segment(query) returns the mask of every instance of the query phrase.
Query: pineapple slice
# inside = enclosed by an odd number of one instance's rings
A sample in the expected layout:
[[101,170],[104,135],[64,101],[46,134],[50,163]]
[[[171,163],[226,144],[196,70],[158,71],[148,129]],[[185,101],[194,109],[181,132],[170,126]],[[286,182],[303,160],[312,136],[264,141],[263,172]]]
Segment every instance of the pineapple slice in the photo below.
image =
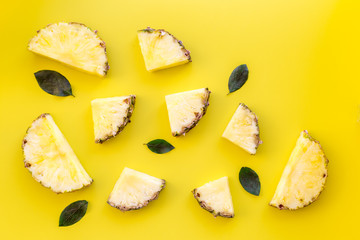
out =
[[193,190],[192,192],[195,198],[203,209],[207,210],[215,216],[220,216],[230,218],[234,218],[234,211],[233,207],[232,198],[230,191],[228,180],[228,177],[223,177],[217,180],[212,181],[200,187]]
[[198,124],[199,120],[205,115],[207,108],[209,104],[210,91],[206,88],[179,93],[178,93],[165,96],[169,118],[172,135],[175,136],[185,135],[189,131]]
[[34,121],[28,130],[24,138],[22,146],[24,154],[24,160],[25,166],[32,174],[33,178],[44,186],[49,188],[57,193],[69,192],[80,189],[91,184],[93,181],[84,169],[75,154],[51,116],[50,114],[42,114]]
[[95,143],[101,143],[119,134],[130,121],[134,108],[135,100],[135,95],[129,95],[129,96],[106,98],[96,99],[91,102],[93,118],[94,125]]
[[156,29],[146,28],[148,29],[138,30],[138,37],[141,49],[144,59],[147,71],[153,71],[168,68],[180,65],[191,62],[190,52],[186,50],[182,42],[178,40],[172,35],[168,32],[162,29],[154,30]]
[[36,36],[31,39],[28,46],[28,49],[33,52],[61,62],[90,73],[96,74],[101,76],[105,76],[109,68],[106,52],[105,42],[97,35],[97,31],[92,31],[83,24],[77,23],[69,23],[59,22],[61,23],[50,24],[38,31]]
[[113,207],[117,208],[122,211],[136,210],[144,207],[148,205],[148,203],[156,199],[161,191],[165,186],[165,180],[154,177],[141,172],[136,171],[125,167],[119,178],[116,183],[112,192],[111,193],[107,202]]
[[295,210],[307,206],[316,200],[324,188],[327,177],[327,169],[328,161],[318,141],[317,141],[309,135],[307,131],[303,131],[300,136],[285,168],[278,185],[274,196],[270,203],[270,205],[280,209],[284,209]]
[[242,148],[246,151],[251,154],[255,154],[258,146],[261,142],[259,135],[259,129],[257,116],[244,104],[242,102],[237,109],[225,130],[222,136]]

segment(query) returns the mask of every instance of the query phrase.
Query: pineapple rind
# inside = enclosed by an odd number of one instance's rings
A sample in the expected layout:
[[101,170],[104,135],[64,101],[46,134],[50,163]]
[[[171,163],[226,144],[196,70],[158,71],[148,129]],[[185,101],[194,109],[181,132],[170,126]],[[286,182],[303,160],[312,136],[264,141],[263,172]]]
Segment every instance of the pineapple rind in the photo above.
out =
[[[141,51],[143,55],[146,67],[146,69],[150,72],[177,66],[180,65],[185,64],[192,61],[190,55],[190,51],[186,49],[182,42],[175,37],[171,34],[163,29],[153,29],[149,27],[148,28],[140,30],[138,30],[138,36],[140,44]],[[181,52],[182,50],[183,55],[182,59],[177,59],[176,61],[172,61],[165,63],[161,64],[158,66],[152,66],[151,63],[152,62],[147,59],[147,54],[146,47],[142,41],[141,41],[140,33],[155,34],[159,34],[159,38],[160,37],[167,35],[171,37],[180,47]]]
[[[260,138],[260,134],[258,122],[258,119],[256,115],[248,106],[243,103],[240,103],[238,107],[228,125],[224,131],[223,135],[221,136],[223,137],[237,145],[252,155],[255,155],[258,147],[262,142]],[[248,144],[250,143],[254,146],[244,146],[247,145],[245,143],[241,143],[237,142],[239,136],[231,136],[234,125],[233,121],[235,121],[235,119],[239,113],[241,111],[246,111],[247,115],[251,117],[249,124],[251,124],[250,125],[246,127],[251,127],[255,129],[255,131],[250,138],[246,139],[251,141],[247,143]]]
[[[210,92],[208,88],[204,88],[205,93],[204,96],[203,101],[203,105],[199,112],[194,113],[195,115],[195,116],[191,123],[190,122],[187,126],[183,126],[181,130],[179,131],[174,131],[172,128],[172,134],[174,137],[178,137],[184,135],[197,125],[202,117],[206,114],[207,109],[209,105],[209,101],[211,90]],[[172,95],[167,95],[166,98],[167,100],[167,98]],[[169,107],[168,110],[168,111],[170,115]],[[194,90],[192,91],[196,91],[198,90]],[[169,115],[169,119],[170,121],[170,117]],[[201,90],[203,89],[198,89]]]
[[[224,177],[217,180],[207,183],[201,187],[197,188],[195,188],[192,192],[195,198],[201,207],[205,210],[209,212],[215,217],[219,216],[227,218],[233,218],[234,216],[234,212],[233,208],[232,199],[228,183],[227,177]],[[230,199],[230,209],[227,211],[223,210],[221,211],[217,210],[212,207],[210,202],[206,202],[206,200],[201,200],[201,196],[202,194],[201,192],[202,188],[207,187],[211,184],[218,183],[223,182],[221,181],[226,181],[226,188],[228,188],[224,191],[227,191]],[[211,198],[210,201],[212,200]]]
[[[111,206],[125,212],[125,211],[136,210],[140,209],[148,205],[152,201],[157,199],[161,191],[165,188],[166,182],[164,179],[159,179],[144,173],[131,169],[125,167],[119,178],[116,183],[108,199],[107,203]],[[148,192],[151,187],[157,187],[157,191],[153,191],[150,195],[145,192],[140,193],[138,192],[120,192],[122,194],[119,194],[119,189],[123,187],[124,181],[126,185],[127,178],[134,176],[139,178],[131,182],[131,184],[140,184],[136,181],[143,181],[143,185],[150,181],[153,185],[146,188]],[[144,194],[144,195],[148,194],[145,199],[143,199],[137,203],[124,203],[124,197],[133,197],[131,198],[144,197],[142,196],[136,196],[136,194]],[[123,197],[121,200],[117,199],[117,195]],[[145,186],[139,186],[143,188]]]
[[[47,26],[37,31],[37,35],[36,35],[29,41],[28,48],[31,51],[38,54],[60,62],[80,70],[101,76],[105,76],[110,68],[108,62],[106,51],[106,46],[104,41],[98,36],[97,31],[93,31],[88,27],[82,23],[72,22],[68,23],[62,22],[57,23],[49,24]],[[81,28],[86,31],[87,36],[84,39],[84,41],[88,41],[87,44],[80,45],[76,45],[77,49],[65,52],[60,52],[66,48],[66,42],[62,42],[59,46],[53,46],[56,50],[55,51],[51,49],[52,46],[48,46],[49,44],[49,39],[44,38],[43,32],[52,31],[52,27],[53,28],[67,27],[65,26],[70,26],[75,28],[71,30],[75,32],[77,31],[76,27]],[[89,59],[94,55],[90,55],[91,51],[89,50],[81,52],[81,48],[88,45],[91,40],[97,43],[91,47],[98,47],[97,52],[102,59],[91,59],[95,61],[90,63]],[[83,54],[87,54],[83,60],[82,58],[81,64],[73,60],[79,55],[74,55],[79,52]],[[56,40],[59,42],[66,40],[65,34],[58,34]],[[45,44],[45,49],[42,49],[41,43]],[[55,36],[53,32],[52,32],[51,36]]]
[[[95,143],[103,143],[103,142],[112,138],[119,134],[125,127],[127,124],[131,122],[130,119],[132,115],[134,109],[136,98],[136,96],[134,95],[130,95],[126,98],[124,99],[125,103],[128,103],[128,107],[126,111],[127,113],[123,120],[122,124],[118,125],[120,126],[115,126],[117,127],[117,131],[113,132],[114,131],[111,131],[104,136],[95,138]],[[92,101],[92,103],[97,100],[98,99],[96,99]],[[95,135],[96,137],[96,132]]]
[[[307,206],[317,200],[324,189],[328,175],[327,167],[329,162],[319,142],[316,140],[305,130],[301,134],[292,152],[288,162],[284,170],[276,190],[274,196],[269,205],[277,208],[281,210],[296,210]],[[315,182],[310,185],[308,181],[307,189],[297,189],[296,195],[290,195],[284,190],[293,190],[294,185],[287,186],[285,185],[291,181],[291,176],[297,173],[307,173],[311,170],[313,170],[311,177],[315,178]],[[295,169],[304,156],[310,148],[317,150],[316,155],[312,155],[312,163],[318,164],[315,169],[315,174],[314,174],[314,169],[301,169],[301,172]],[[318,185],[312,195],[306,196],[307,190],[311,191],[311,187],[317,184]],[[296,183],[302,183],[306,181],[306,179],[301,179],[302,176],[296,179]],[[314,157],[319,157],[320,161],[316,162],[315,161]],[[299,159],[298,153],[302,157]],[[306,147],[306,151],[304,152],[304,147]]]
[[[90,185],[94,181],[87,173],[77,158],[70,146],[52,118],[50,114],[44,113],[34,120],[30,127],[28,128],[25,136],[22,143],[22,147],[23,151],[25,168],[27,168],[32,174],[33,178],[46,188],[49,188],[56,193],[60,193],[71,192],[79,190]],[[42,118],[46,119],[50,128],[55,132],[49,134],[54,137],[57,143],[61,143],[62,148],[61,150],[65,149],[68,157],[72,157],[71,166],[75,172],[76,176],[80,182],[74,185],[70,186],[63,187],[63,188],[56,186],[50,182],[41,179],[42,176],[38,176],[36,171],[36,167],[41,167],[36,163],[32,163],[33,159],[31,157],[32,152],[31,145],[29,150],[28,148],[29,144],[34,146],[35,145],[31,142],[35,140],[31,136],[32,128],[39,124],[38,121],[42,121]],[[39,161],[40,164],[47,160],[45,159],[41,160],[43,161]],[[46,157],[44,154],[40,157]],[[38,142],[35,146],[40,145]],[[56,148],[60,147],[55,144]],[[64,154],[64,152],[61,153]]]

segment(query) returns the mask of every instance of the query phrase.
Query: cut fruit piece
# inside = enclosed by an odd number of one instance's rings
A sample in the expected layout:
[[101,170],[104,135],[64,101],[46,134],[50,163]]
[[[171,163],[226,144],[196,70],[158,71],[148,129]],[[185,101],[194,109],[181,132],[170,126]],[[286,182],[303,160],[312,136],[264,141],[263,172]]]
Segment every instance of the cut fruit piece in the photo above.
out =
[[245,150],[246,151],[251,154],[255,154],[258,146],[261,142],[259,135],[259,129],[257,116],[244,104],[242,102],[237,109],[225,130],[222,136]]
[[116,183],[112,192],[111,193],[107,202],[113,207],[117,208],[122,211],[136,210],[144,207],[148,205],[148,203],[156,199],[161,191],[165,186],[165,180],[154,177],[141,172],[136,171],[125,167],[119,178]]
[[97,143],[101,143],[119,134],[130,121],[134,108],[135,100],[136,99],[135,95],[131,95],[127,96],[95,99],[91,103],[94,126],[95,142]]
[[207,210],[215,216],[220,216],[230,218],[234,217],[234,211],[233,207],[232,198],[230,191],[228,180],[228,177],[224,177],[217,180],[209,182],[202,186],[193,190],[192,192],[195,198],[203,209]]
[[46,113],[39,116],[30,126],[24,138],[22,146],[24,154],[24,160],[25,166],[32,174],[33,178],[44,186],[49,188],[57,193],[71,192],[82,188],[91,184],[93,181],[84,169],[75,154],[51,116],[52,115]]
[[28,49],[33,52],[61,62],[90,73],[96,74],[101,76],[105,76],[109,68],[106,52],[105,42],[98,36],[97,31],[94,32],[83,24],[77,23],[67,23],[62,22],[58,23],[50,24],[38,31],[36,36],[31,39],[28,46]]
[[318,141],[317,141],[309,135],[307,131],[303,131],[300,136],[292,153],[282,175],[274,196],[270,203],[270,205],[280,209],[285,209],[294,210],[305,207],[313,202],[317,199],[324,188],[327,177],[327,169],[328,161]]
[[198,124],[199,120],[205,115],[207,108],[209,104],[210,91],[206,87],[201,89],[195,90],[173,94],[165,96],[169,118],[172,135],[175,136],[185,135],[189,131]]
[[178,40],[172,35],[168,32],[162,29],[154,30],[156,29],[149,28],[140,30],[138,32],[138,37],[141,49],[142,54],[145,62],[146,68],[149,72],[172,67],[180,65],[191,62],[190,52],[186,50],[182,42]]

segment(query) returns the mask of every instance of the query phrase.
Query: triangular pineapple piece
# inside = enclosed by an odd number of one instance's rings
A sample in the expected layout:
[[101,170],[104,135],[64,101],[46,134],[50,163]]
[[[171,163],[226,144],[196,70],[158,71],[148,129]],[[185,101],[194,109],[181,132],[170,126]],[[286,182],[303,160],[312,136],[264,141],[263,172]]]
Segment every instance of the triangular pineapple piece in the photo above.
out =
[[245,150],[251,154],[255,154],[258,146],[261,142],[259,135],[259,129],[257,116],[244,104],[242,102],[237,109],[225,130],[222,136]]
[[117,97],[94,99],[91,103],[94,126],[95,142],[97,143],[101,143],[119,134],[130,121],[134,108],[135,100],[135,95],[130,95],[128,96]]
[[147,71],[154,71],[158,70],[172,67],[180,65],[191,62],[190,52],[186,50],[182,42],[178,40],[172,35],[168,32],[162,29],[154,30],[156,29],[146,28],[148,29],[138,30],[138,37],[141,49],[144,59]]
[[185,135],[189,131],[198,124],[199,120],[205,115],[207,108],[209,104],[210,91],[206,87],[201,89],[195,90],[173,94],[165,96],[172,135],[175,136]]
[[24,154],[24,160],[25,166],[32,174],[33,178],[44,186],[49,188],[57,193],[69,192],[80,189],[91,184],[92,180],[84,169],[70,146],[50,115],[48,114],[41,114],[30,126],[24,138],[22,146]]
[[230,191],[228,180],[228,177],[223,177],[217,180],[212,181],[200,187],[193,190],[192,192],[195,198],[203,209],[207,210],[215,216],[220,216],[230,218],[234,217],[234,211],[233,207],[232,198]]
[[165,186],[165,180],[154,177],[141,172],[136,171],[128,168],[124,168],[111,193],[107,202],[113,207],[117,208],[122,211],[136,210],[148,205],[148,203],[156,199],[161,191]]
[[77,23],[67,23],[62,22],[58,23],[50,24],[38,31],[36,35],[30,40],[28,47],[29,50],[36,53],[61,62],[90,73],[96,74],[101,76],[105,76],[109,68],[106,52],[105,42],[98,36],[97,31],[94,32],[83,24]]
[[280,209],[285,209],[294,210],[305,207],[315,201],[319,196],[323,189],[328,175],[327,170],[328,161],[318,141],[311,137],[307,131],[303,131],[298,139],[295,147],[284,170],[274,196],[270,203],[270,205]]

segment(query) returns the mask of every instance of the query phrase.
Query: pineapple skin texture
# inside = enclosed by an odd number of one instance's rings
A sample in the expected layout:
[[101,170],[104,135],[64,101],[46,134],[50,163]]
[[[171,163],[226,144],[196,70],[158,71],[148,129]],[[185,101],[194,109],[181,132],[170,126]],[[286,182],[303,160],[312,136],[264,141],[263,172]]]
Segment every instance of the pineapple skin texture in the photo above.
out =
[[135,95],[129,95],[130,99],[129,106],[127,110],[127,115],[128,116],[124,117],[123,123],[119,126],[118,125],[118,129],[114,134],[110,134],[104,137],[95,139],[95,143],[100,143],[100,144],[116,136],[125,128],[127,124],[131,122],[130,119],[133,113],[135,107],[136,97]]
[[205,88],[206,95],[205,96],[203,100],[203,105],[204,105],[199,113],[196,113],[196,117],[194,119],[188,126],[184,126],[180,131],[172,131],[172,135],[175,137],[183,136],[184,135],[197,125],[202,117],[206,114],[208,106],[209,106],[209,101],[211,90],[210,92],[208,88]]
[[[209,205],[204,201],[203,201],[199,198],[201,198],[200,190],[197,189],[199,188],[195,188],[192,192],[194,197],[202,208],[207,211],[209,212],[215,217],[219,216],[227,218],[232,218],[234,217],[234,213],[227,212],[223,211],[216,211]],[[222,180],[224,178],[220,178],[220,179],[210,182],[204,185],[210,184],[214,182]],[[223,177],[226,178],[226,182],[227,180],[228,182],[227,177]],[[228,187],[228,183],[227,181],[227,185]],[[230,196],[231,198],[231,194],[230,192]],[[232,210],[233,212],[233,208],[232,206]],[[232,202],[232,199],[231,200]]]
[[[222,137],[230,141],[243,149],[252,155],[255,155],[258,147],[262,142],[260,138],[260,133],[259,128],[258,119],[256,115],[248,106],[243,103],[240,103],[238,108],[234,114],[223,134]],[[239,143],[236,141],[238,141],[237,137],[232,136],[232,129],[231,129],[235,116],[240,109],[241,108],[242,108],[250,114],[253,118],[257,132],[253,137],[254,137],[254,149],[251,150],[244,147]]]
[[[165,188],[167,182],[163,179],[158,179],[154,177],[149,175],[132,169],[126,168],[125,168],[116,183],[113,190],[108,199],[107,203],[111,206],[118,209],[123,212],[134,210],[138,210],[142,208],[147,206],[150,202],[157,199],[161,191]],[[125,204],[119,204],[113,201],[112,196],[115,191],[117,191],[118,186],[121,182],[123,175],[127,173],[128,172],[132,172],[136,174],[148,176],[148,177],[159,180],[161,181],[161,185],[159,190],[154,193],[151,197],[144,201],[140,204],[135,206],[128,206]]]
[[[140,30],[138,30],[138,36],[140,44],[141,51],[145,62],[146,70],[150,72],[152,72],[160,70],[177,66],[192,62],[191,56],[190,55],[190,51],[186,49],[182,42],[182,41],[179,40],[174,36],[168,32],[163,29],[153,29],[149,27],[148,28]],[[158,38],[160,38],[164,36],[168,36],[173,39],[176,44],[178,44],[181,50],[184,57],[181,58],[174,61],[165,63],[166,62],[159,63],[154,65],[150,63],[154,61],[154,59],[149,59],[153,56],[151,54],[149,55],[145,45],[141,40],[142,38],[141,34],[159,34]]]
[[[105,76],[110,68],[108,62],[106,50],[106,46],[105,42],[101,39],[97,33],[97,31],[93,31],[88,27],[84,24],[75,22],[66,23],[64,22],[55,23],[49,24],[45,27],[37,31],[37,35],[36,35],[29,41],[28,46],[28,50],[40,55],[44,56],[80,70],[93,74],[103,77]],[[87,69],[71,62],[72,61],[65,61],[61,59],[61,56],[54,56],[56,55],[51,56],[44,51],[39,51],[36,46],[43,31],[47,31],[47,29],[54,28],[61,26],[65,26],[67,25],[86,29],[87,34],[94,36],[99,45],[103,52],[105,59],[101,66],[96,69]]]
[[[309,131],[303,130],[301,134],[297,141],[296,145],[292,152],[288,162],[284,170],[276,190],[274,196],[269,205],[282,210],[295,210],[303,208],[309,205],[318,199],[321,193],[324,189],[328,175],[327,167],[329,162],[319,142],[312,137],[308,132]],[[290,187],[285,185],[289,182],[287,182],[289,176],[293,175],[295,170],[297,170],[293,168],[296,167],[296,161],[298,157],[306,153],[308,149],[313,144],[315,147],[319,154],[317,155],[319,159],[312,159],[315,165],[316,163],[321,170],[315,173],[316,175],[311,177],[315,178],[315,183],[310,186],[318,184],[318,190],[314,192],[310,199],[303,199],[304,196],[296,196],[292,195],[284,197],[282,191],[284,187],[288,188]],[[291,202],[285,197],[292,197]],[[304,179],[293,179],[300,181],[304,182]],[[307,148],[304,153],[305,148]],[[314,172],[310,173],[314,174]]]
[[32,171],[31,169],[32,165],[27,159],[26,153],[25,152],[25,148],[28,143],[28,141],[27,137],[31,128],[35,122],[42,118],[47,118],[48,116],[52,117],[51,116],[49,113],[45,113],[43,114],[42,114],[34,120],[30,127],[27,130],[24,138],[22,142],[22,147],[24,159],[24,167],[28,169],[30,173],[32,173],[34,179],[42,185],[47,188],[49,188],[54,192],[58,194],[63,193],[69,192],[73,192],[79,190],[92,184],[93,180],[87,173],[83,168],[80,163],[80,171],[81,169],[86,177],[87,177],[88,181],[88,182],[77,188],[76,188],[69,190],[62,191],[56,190],[50,186],[48,186],[43,182],[34,176]]

